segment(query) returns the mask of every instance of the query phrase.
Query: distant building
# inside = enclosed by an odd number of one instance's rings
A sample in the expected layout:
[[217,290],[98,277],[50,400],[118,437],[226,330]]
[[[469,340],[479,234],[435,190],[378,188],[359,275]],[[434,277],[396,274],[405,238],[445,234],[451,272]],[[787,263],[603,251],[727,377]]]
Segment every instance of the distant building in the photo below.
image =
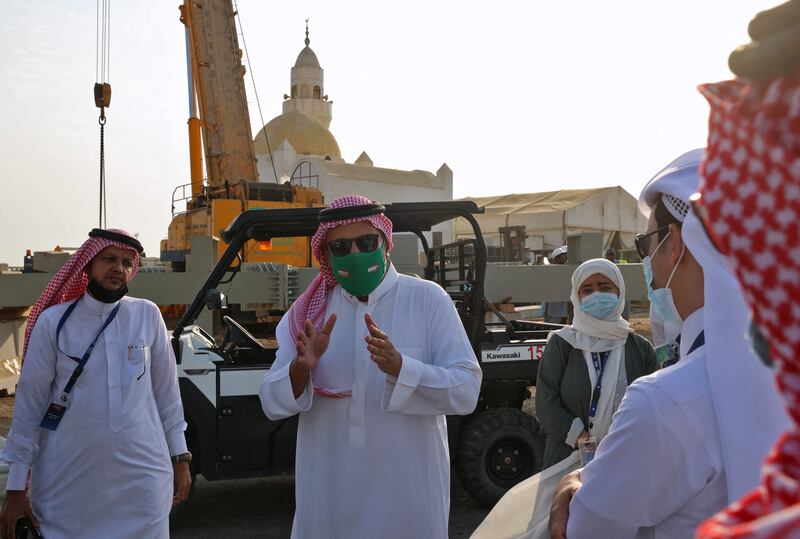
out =
[[[598,256],[610,248],[614,249],[620,258],[636,261],[634,236],[645,230],[647,221],[639,210],[637,199],[620,186],[602,188],[566,190],[536,193],[499,195],[495,196],[466,198],[485,208],[485,213],[476,216],[489,247],[501,245],[500,229],[505,227],[524,226],[527,237],[526,246],[530,258],[535,259],[536,254],[547,255],[555,248],[566,245],[568,236],[588,232],[602,233],[603,239],[603,250]],[[455,239],[462,239],[471,236],[471,226],[459,218],[455,226]]]
[[[384,203],[453,200],[453,173],[445,163],[434,173],[421,170],[401,170],[377,167],[364,150],[351,164],[342,159],[338,143],[329,129],[332,118],[332,104],[324,90],[324,74],[314,51],[309,47],[310,41],[306,27],[305,47],[301,50],[291,71],[290,93],[284,96],[283,113],[270,121],[259,131],[254,140],[260,182],[267,182],[290,182],[320,189],[327,202],[345,194],[360,194]],[[444,243],[452,240],[452,226],[440,227]]]

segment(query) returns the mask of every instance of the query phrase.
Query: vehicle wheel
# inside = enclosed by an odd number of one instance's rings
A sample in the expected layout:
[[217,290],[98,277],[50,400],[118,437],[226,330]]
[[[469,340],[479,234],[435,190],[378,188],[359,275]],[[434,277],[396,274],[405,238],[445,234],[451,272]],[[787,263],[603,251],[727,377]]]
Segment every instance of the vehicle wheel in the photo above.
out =
[[535,419],[520,410],[509,408],[497,408],[482,412],[463,425],[457,450],[456,471],[463,486],[471,496],[484,505],[491,507],[513,486],[541,470],[544,444],[539,434],[539,426]]

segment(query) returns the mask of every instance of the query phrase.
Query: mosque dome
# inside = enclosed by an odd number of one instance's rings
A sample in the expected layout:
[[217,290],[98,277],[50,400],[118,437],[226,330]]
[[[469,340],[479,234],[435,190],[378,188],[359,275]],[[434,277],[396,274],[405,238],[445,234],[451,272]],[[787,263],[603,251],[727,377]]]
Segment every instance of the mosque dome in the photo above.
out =
[[295,63],[295,68],[306,67],[321,69],[321,67],[317,57],[313,50],[307,45],[306,45],[299,54]]
[[263,154],[267,153],[267,147],[264,137],[265,131],[271,147],[274,151],[285,140],[291,145],[298,154],[323,156],[328,155],[336,159],[341,159],[341,154],[337,141],[329,130],[322,124],[310,116],[301,112],[291,111],[276,117],[266,124],[255,137],[254,144],[256,153]]

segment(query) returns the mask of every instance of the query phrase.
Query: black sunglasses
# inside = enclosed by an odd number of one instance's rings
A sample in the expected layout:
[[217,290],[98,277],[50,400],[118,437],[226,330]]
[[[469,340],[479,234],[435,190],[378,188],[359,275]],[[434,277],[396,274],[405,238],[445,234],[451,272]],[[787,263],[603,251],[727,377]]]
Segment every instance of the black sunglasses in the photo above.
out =
[[650,249],[651,236],[660,232],[668,229],[668,224],[667,226],[661,227],[649,233],[645,234],[637,234],[634,239],[635,246],[640,257],[643,259],[649,255]]
[[337,257],[345,256],[350,253],[354,242],[360,252],[370,252],[376,250],[379,246],[379,234],[369,234],[351,239],[338,239],[327,242],[327,247],[331,255]]

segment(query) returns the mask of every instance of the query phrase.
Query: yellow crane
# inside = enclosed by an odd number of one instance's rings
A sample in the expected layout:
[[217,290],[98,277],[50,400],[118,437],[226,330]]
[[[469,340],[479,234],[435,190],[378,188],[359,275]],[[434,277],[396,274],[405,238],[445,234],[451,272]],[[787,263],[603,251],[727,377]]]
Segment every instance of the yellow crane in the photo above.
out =
[[[161,241],[161,258],[179,269],[184,266],[192,236],[218,236],[236,216],[247,209],[264,208],[314,207],[324,205],[323,196],[319,189],[279,182],[259,181],[244,80],[245,70],[237,35],[235,19],[237,15],[231,0],[185,0],[180,7],[181,22],[185,25],[190,116],[188,121],[191,183],[178,186],[173,194],[173,219],[169,226],[167,239]],[[250,262],[280,262],[298,266],[309,266],[313,263],[308,238],[277,238],[268,244],[248,243],[242,251],[243,260]],[[175,204],[186,202],[186,210],[176,212]],[[228,245],[219,240],[219,255]],[[203,157],[205,161],[206,179],[203,178]]]

